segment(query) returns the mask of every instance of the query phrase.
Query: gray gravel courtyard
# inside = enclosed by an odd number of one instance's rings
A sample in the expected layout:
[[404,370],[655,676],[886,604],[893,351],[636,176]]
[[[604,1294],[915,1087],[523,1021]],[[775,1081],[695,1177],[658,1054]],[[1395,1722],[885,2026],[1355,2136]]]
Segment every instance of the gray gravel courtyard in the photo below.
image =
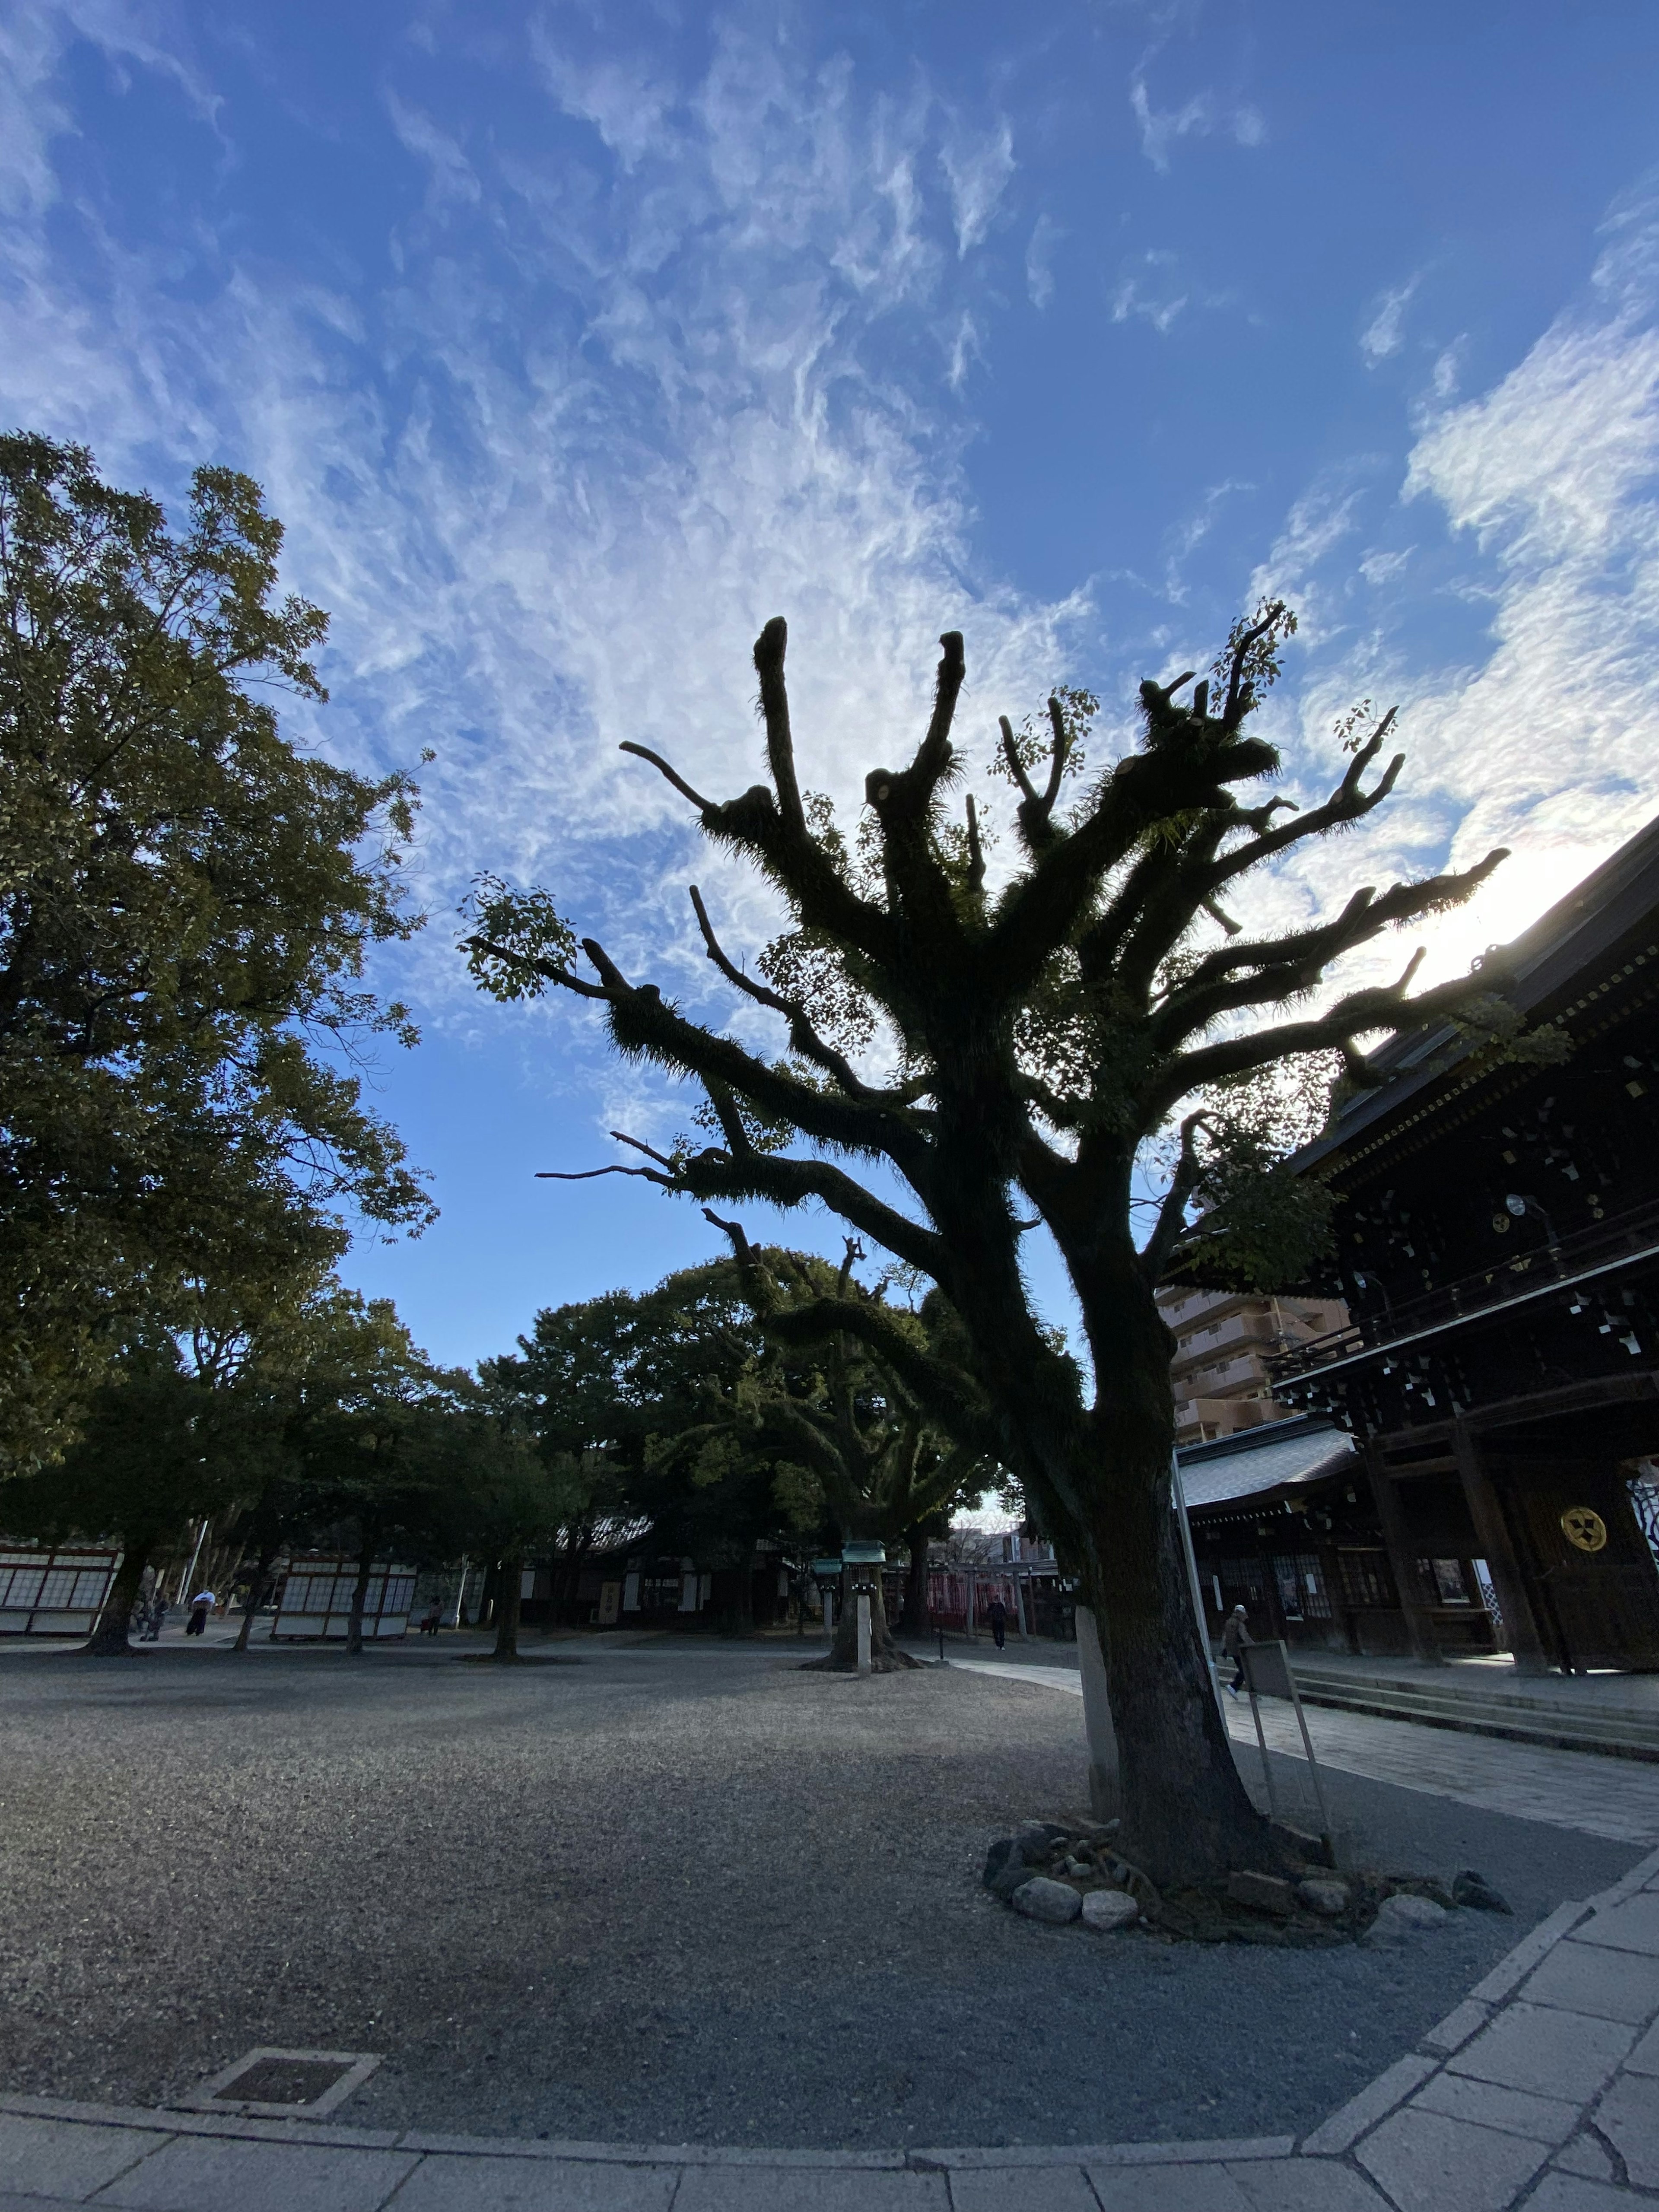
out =
[[1034,1926],[991,1901],[976,1883],[986,1844],[1022,1816],[1084,1810],[1080,1704],[1043,1686],[945,1668],[861,1680],[801,1674],[791,1645],[665,1642],[628,1650],[581,1638],[546,1647],[576,1662],[496,1671],[428,1644],[368,1654],[162,1650],[124,1667],[14,1649],[0,1652],[0,2077],[8,2089],[147,2105],[179,2093],[258,2043],[384,2051],[387,2063],[339,2116],[353,2124],[642,2142],[841,2147],[1205,2138],[1304,2130],[1410,2045],[1544,1911],[1615,1880],[1636,1849],[1339,1774],[1328,1778],[1340,1823],[1369,1835],[1375,1864],[1439,1873],[1475,1865],[1512,1899],[1515,1919],[1467,1913],[1409,1950],[1312,1952],[1195,1947]]

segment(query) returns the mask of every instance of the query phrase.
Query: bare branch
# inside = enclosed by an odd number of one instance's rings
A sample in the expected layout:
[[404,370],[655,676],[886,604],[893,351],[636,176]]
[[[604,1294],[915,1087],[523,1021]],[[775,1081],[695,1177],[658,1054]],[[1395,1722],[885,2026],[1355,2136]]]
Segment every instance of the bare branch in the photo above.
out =
[[1053,732],[1053,743],[1048,782],[1042,799],[1045,813],[1051,811],[1059,793],[1070,748],[1061,704],[1058,697],[1051,695],[1047,703]]
[[589,1180],[609,1175],[622,1175],[649,1180],[663,1188],[672,1190],[680,1188],[674,1178],[657,1173],[651,1170],[630,1167],[619,1164],[612,1164],[593,1170],[575,1172],[568,1171],[536,1171],[534,1179],[574,1181]]
[[698,887],[692,884],[690,893],[708,957],[736,988],[761,1005],[784,1016],[789,1024],[792,1047],[800,1054],[829,1072],[849,1096],[867,1101],[879,1097],[892,1104],[899,1102],[864,1085],[845,1057],[820,1037],[800,1000],[787,998],[750,979],[732,963],[718,943]]
[[936,674],[935,701],[927,731],[906,775],[925,793],[931,791],[950,759],[949,736],[960,690],[965,678],[965,661],[962,633],[951,630],[940,635],[942,654]]
[[966,799],[966,814],[969,857],[968,881],[969,890],[976,894],[982,890],[987,872],[974,796],[970,793]]
[[1354,992],[1322,1014],[1307,1021],[1264,1029],[1174,1058],[1140,1101],[1141,1127],[1155,1129],[1170,1109],[1182,1097],[1216,1081],[1290,1058],[1340,1047],[1353,1037],[1377,1030],[1397,1034],[1419,1030],[1455,1013],[1472,1002],[1491,995],[1503,981],[1495,960],[1474,975],[1455,980],[1407,1000],[1403,993],[1418,964],[1415,957],[1399,984]]
[[1334,921],[1274,940],[1218,948],[1168,998],[1152,1019],[1149,1031],[1155,1048],[1164,1049],[1205,1029],[1223,1015],[1244,1006],[1277,1004],[1312,988],[1331,962],[1395,925],[1465,902],[1507,856],[1507,848],[1497,848],[1472,869],[1412,884],[1396,884],[1379,899],[1370,886],[1357,890]]
[[1031,783],[1019,758],[1010,719],[1006,714],[998,718],[1003,751],[1009,768],[1021,791],[1024,799],[1035,807],[1041,805],[1036,788]]
[[1206,1124],[1202,1110],[1188,1115],[1181,1125],[1178,1159],[1152,1231],[1139,1256],[1143,1273],[1153,1285],[1158,1282],[1184,1226],[1186,1207],[1200,1179],[1201,1169],[1196,1149],[1197,1130]]
[[1276,830],[1266,828],[1249,842],[1224,854],[1206,872],[1200,895],[1212,896],[1218,887],[1305,838],[1361,820],[1389,796],[1406,762],[1404,753],[1395,754],[1376,785],[1368,792],[1362,787],[1363,775],[1379,755],[1384,737],[1395,720],[1396,710],[1392,708],[1354,758],[1335,792],[1322,805]]
[[619,746],[619,750],[642,758],[657,768],[665,779],[702,813],[717,811],[715,804],[697,793],[662,757],[652,750],[632,741],[623,741]]
[[766,623],[754,646],[753,659],[760,684],[760,702],[766,727],[769,763],[777,795],[781,817],[787,833],[801,838],[806,836],[806,824],[797,779],[784,668],[787,635],[787,623],[781,617],[774,617]]

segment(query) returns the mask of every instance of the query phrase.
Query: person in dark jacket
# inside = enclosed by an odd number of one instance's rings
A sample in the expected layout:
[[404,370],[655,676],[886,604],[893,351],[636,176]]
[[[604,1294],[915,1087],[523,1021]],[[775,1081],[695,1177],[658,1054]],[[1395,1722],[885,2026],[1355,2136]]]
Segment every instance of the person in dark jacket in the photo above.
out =
[[1000,1650],[1006,1648],[1006,1607],[1002,1599],[998,1596],[993,1598],[988,1608],[987,1618],[991,1628],[996,1648]]
[[1224,1656],[1235,1662],[1236,1672],[1233,1680],[1225,1686],[1236,1698],[1245,1680],[1242,1652],[1255,1642],[1249,1630],[1246,1607],[1242,1602],[1234,1607],[1224,1626],[1222,1645]]

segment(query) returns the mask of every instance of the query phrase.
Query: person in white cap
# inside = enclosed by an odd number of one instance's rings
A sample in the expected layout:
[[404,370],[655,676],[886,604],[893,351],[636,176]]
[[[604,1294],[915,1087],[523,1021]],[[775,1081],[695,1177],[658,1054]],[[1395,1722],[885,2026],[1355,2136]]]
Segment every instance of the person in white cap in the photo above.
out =
[[1235,1679],[1225,1686],[1236,1698],[1245,1680],[1242,1651],[1255,1641],[1249,1630],[1246,1607],[1242,1602],[1234,1607],[1224,1626],[1222,1645],[1224,1656],[1233,1661],[1236,1667]]

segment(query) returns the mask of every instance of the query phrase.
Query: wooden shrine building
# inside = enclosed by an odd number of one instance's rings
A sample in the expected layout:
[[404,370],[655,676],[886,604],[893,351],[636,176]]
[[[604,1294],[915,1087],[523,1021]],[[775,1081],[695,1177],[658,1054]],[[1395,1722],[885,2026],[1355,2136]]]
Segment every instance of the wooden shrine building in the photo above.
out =
[[1508,948],[1514,974],[1504,992],[1531,1033],[1548,1031],[1568,1047],[1558,1065],[1524,1064],[1446,1028],[1388,1046],[1367,1064],[1376,1083],[1352,1094],[1297,1163],[1335,1193],[1335,1250],[1316,1287],[1346,1302],[1350,1325],[1287,1351],[1271,1364],[1276,1401],[1335,1419],[1355,1437],[1415,1656],[1441,1656],[1442,1627],[1415,1562],[1425,1555],[1482,1562],[1502,1638],[1522,1670],[1659,1669],[1659,822],[1636,836]]

